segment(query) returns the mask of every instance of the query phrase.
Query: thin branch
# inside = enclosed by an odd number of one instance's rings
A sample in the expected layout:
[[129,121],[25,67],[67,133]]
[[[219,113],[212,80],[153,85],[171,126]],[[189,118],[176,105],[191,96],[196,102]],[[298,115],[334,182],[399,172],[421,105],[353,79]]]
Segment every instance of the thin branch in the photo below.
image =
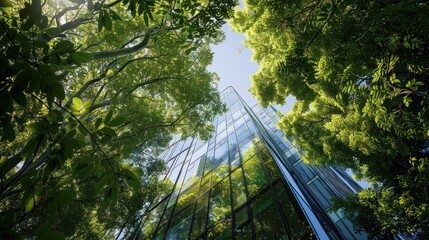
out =
[[132,47],[119,49],[110,50],[92,53],[94,57],[93,61],[94,60],[96,60],[108,58],[113,58],[131,54],[139,51],[147,47],[148,44],[151,36],[153,33],[161,31],[157,28],[153,27],[149,28],[145,35],[144,39],[138,44]]

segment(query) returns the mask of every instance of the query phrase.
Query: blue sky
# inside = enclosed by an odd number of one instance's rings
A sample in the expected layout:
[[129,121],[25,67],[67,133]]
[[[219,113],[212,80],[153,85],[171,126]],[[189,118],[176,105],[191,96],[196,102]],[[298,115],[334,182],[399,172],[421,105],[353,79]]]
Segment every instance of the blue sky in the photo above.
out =
[[231,27],[227,23],[221,28],[225,32],[226,40],[218,45],[211,46],[214,53],[214,57],[212,65],[209,69],[219,75],[220,79],[219,86],[219,90],[222,90],[229,86],[234,87],[239,94],[245,99],[250,106],[254,105],[256,101],[247,90],[250,88],[251,84],[250,79],[250,75],[256,72],[259,66],[255,62],[251,61],[251,53],[250,49],[244,47],[242,42],[245,38],[242,34],[231,31]]
[[[209,70],[217,73],[220,78],[219,87],[220,91],[231,85],[239,93],[249,106],[253,106],[258,101],[252,96],[248,90],[251,86],[250,76],[256,72],[259,67],[256,63],[251,60],[251,50],[245,47],[243,41],[245,40],[245,36],[239,33],[232,31],[230,25],[226,24],[221,29],[225,32],[226,37],[225,41],[217,45],[211,46],[214,53],[214,57],[212,65],[209,68]],[[286,104],[283,106],[275,106],[285,114],[289,110],[294,102],[293,98],[289,97]]]

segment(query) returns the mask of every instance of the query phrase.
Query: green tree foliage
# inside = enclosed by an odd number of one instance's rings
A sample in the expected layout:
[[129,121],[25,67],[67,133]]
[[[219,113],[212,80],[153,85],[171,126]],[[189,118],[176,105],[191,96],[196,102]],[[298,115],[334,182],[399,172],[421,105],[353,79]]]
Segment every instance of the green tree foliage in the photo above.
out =
[[162,187],[155,176],[163,170],[163,164],[153,156],[168,143],[172,134],[199,134],[204,137],[212,128],[208,123],[213,115],[223,111],[216,88],[217,76],[205,69],[212,59],[209,44],[218,42],[223,38],[219,28],[231,14],[234,1],[188,0],[181,1],[159,0],[130,0],[103,1],[81,0],[59,1],[16,1],[2,0],[0,4],[0,157],[0,238],[27,237],[34,236],[56,238],[99,238],[114,237],[115,230],[126,231],[141,217],[140,212]]
[[261,67],[252,77],[252,92],[264,106],[272,103],[283,104],[287,95],[293,95],[297,100],[291,112],[284,116],[279,123],[280,128],[286,132],[304,152],[306,161],[317,164],[336,164],[351,168],[360,176],[378,184],[374,189],[364,191],[353,197],[347,205],[351,216],[357,222],[357,226],[369,232],[371,236],[386,236],[398,233],[415,234],[423,236],[428,235],[429,217],[427,207],[429,198],[427,173],[429,126],[429,79],[429,58],[428,3],[424,1],[358,1],[326,0],[282,1],[272,0],[256,1],[246,0],[244,9],[236,9],[235,17],[230,21],[235,29],[247,36],[246,45],[253,49],[253,58]]

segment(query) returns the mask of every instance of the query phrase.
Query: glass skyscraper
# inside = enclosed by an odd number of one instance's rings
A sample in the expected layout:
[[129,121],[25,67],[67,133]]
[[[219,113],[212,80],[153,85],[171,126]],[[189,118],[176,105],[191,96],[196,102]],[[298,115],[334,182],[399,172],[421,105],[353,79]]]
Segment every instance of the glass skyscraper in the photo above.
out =
[[250,109],[233,88],[229,87],[221,93],[221,99],[228,106],[228,111],[213,121],[217,133],[208,141],[190,138],[183,140],[178,136],[161,156],[167,166],[166,174],[162,176],[164,187],[143,218],[140,238],[147,239],[360,239],[366,239],[365,233],[354,231],[351,222],[339,212],[331,211],[332,197],[344,197],[352,193],[359,191],[360,187],[341,169],[330,167],[316,167],[303,163],[297,150],[274,125],[279,119],[274,108],[263,108],[257,105]]

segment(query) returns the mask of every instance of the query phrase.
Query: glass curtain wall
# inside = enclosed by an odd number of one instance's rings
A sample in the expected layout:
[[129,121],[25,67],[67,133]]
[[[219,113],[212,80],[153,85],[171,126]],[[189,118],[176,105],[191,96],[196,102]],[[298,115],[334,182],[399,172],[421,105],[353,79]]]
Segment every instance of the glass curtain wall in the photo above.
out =
[[[170,146],[160,157],[166,161],[167,171],[162,177],[166,187],[154,202],[143,220],[142,229],[143,239],[315,239],[321,236],[314,229],[312,222],[321,220],[309,218],[303,210],[302,202],[314,205],[315,201],[319,207],[332,226],[328,224],[322,224],[330,238],[355,238],[350,224],[341,214],[329,211],[331,206],[330,197],[349,193],[350,189],[343,184],[339,187],[327,184],[330,179],[339,180],[339,175],[334,173],[333,169],[317,169],[303,163],[294,147],[286,140],[281,132],[275,128],[276,115],[273,109],[264,109],[255,105],[253,113],[231,87],[221,92],[221,98],[228,107],[228,111],[213,121],[217,133],[207,142],[189,138],[184,141],[177,137]],[[298,183],[306,188],[304,196],[313,199],[313,201],[298,201],[296,191],[279,168],[296,171],[294,178]],[[324,170],[331,173],[328,177],[321,177]],[[345,230],[345,234],[337,234]]]

